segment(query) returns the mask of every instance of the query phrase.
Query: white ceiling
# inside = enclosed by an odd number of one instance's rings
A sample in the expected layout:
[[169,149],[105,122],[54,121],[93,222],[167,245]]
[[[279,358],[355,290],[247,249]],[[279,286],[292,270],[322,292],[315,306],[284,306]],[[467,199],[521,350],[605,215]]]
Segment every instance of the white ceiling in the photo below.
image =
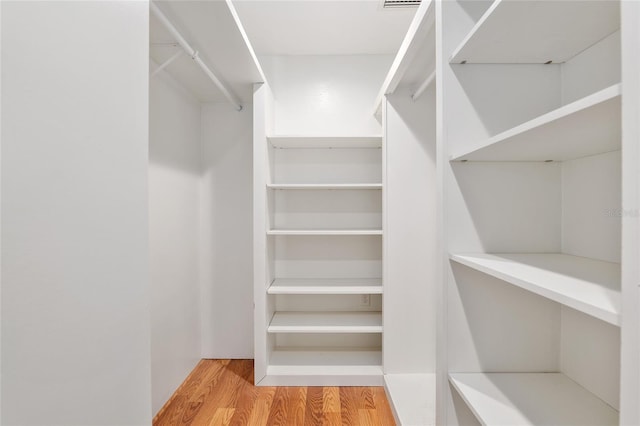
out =
[[256,54],[261,55],[338,55],[361,54],[396,54],[417,8],[382,9],[381,0],[232,0]]

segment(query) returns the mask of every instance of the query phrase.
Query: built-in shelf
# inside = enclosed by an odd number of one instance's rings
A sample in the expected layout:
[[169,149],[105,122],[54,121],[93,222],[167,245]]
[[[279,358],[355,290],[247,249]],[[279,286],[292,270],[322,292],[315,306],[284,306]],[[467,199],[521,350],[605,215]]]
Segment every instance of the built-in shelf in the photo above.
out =
[[267,231],[267,235],[278,235],[301,236],[347,236],[382,235],[383,231],[379,229],[328,229],[324,230],[318,229],[271,229]]
[[412,425],[431,426],[436,425],[435,420],[436,380],[435,374],[386,374],[384,377],[384,386],[397,424],[402,425]]
[[620,292],[620,264],[563,254],[451,254],[450,258],[454,261],[497,278],[614,325],[620,326],[621,299]]
[[378,190],[382,189],[382,183],[353,183],[351,184],[267,184],[267,188],[278,190],[361,190]]
[[422,2],[415,14],[407,32],[377,96],[374,105],[374,115],[380,116],[382,100],[386,94],[393,93],[402,82],[414,85],[415,90],[435,68],[435,32],[433,31],[435,19],[435,0],[430,0]]
[[268,294],[369,294],[382,294],[383,289],[381,279],[377,278],[343,279],[309,279],[287,278],[276,278],[267,290]]
[[268,333],[382,333],[382,319],[381,312],[276,312],[273,317],[268,327]]
[[449,61],[453,63],[530,63],[564,62],[620,28],[620,1],[525,1],[495,0],[486,12],[454,52]]
[[536,118],[497,135],[462,152],[454,153],[451,161],[545,161],[549,160],[562,161],[621,149],[621,84],[617,84]]
[[267,375],[260,384],[275,386],[353,386],[354,381],[367,386],[378,386],[382,385],[383,372],[382,367],[382,354],[380,348],[345,349],[341,348],[286,348],[278,347],[271,354],[267,368]]
[[618,425],[618,412],[600,399],[561,373],[451,373],[449,377],[449,381],[482,425],[500,426],[527,425],[600,426]]
[[277,136],[268,136],[267,138],[271,145],[276,148],[289,148],[293,149],[310,148],[381,148],[382,144],[382,135],[352,136],[314,136],[292,135],[279,135]]
[[277,348],[270,356],[270,365],[275,373],[279,372],[289,374],[294,371],[300,374],[325,374],[331,370],[331,374],[382,374],[382,354],[380,348],[348,350],[341,348]]

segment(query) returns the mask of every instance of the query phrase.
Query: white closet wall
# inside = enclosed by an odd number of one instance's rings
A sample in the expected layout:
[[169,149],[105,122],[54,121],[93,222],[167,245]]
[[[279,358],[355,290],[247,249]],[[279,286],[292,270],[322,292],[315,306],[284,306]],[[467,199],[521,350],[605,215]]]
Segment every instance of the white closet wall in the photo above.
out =
[[148,160],[148,2],[13,2],[2,2],[2,189],[2,319],[2,425],[143,425],[151,422],[147,164]]
[[202,201],[201,210],[201,292],[200,306],[202,313],[202,358],[253,358],[253,299],[252,248],[253,244],[252,215],[252,105],[248,102],[240,112],[236,111],[226,103],[208,103],[202,105],[201,116]]
[[321,56],[307,55],[305,56],[264,56],[259,58],[275,99],[275,109],[273,133],[277,135],[325,135],[334,136],[371,135],[380,133],[380,124],[371,114],[371,108],[374,99],[393,58],[387,55],[361,55]]
[[159,73],[151,79],[149,97],[149,230],[151,313],[152,407],[154,416],[201,359],[199,261],[201,188],[200,103],[167,73]]

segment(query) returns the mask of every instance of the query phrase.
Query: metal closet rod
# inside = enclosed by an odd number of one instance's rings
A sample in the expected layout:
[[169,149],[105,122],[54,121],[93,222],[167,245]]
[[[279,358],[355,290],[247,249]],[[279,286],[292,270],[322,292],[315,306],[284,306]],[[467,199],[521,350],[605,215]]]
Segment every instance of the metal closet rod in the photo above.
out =
[[436,71],[434,70],[424,81],[412,96],[412,100],[416,101],[431,84],[435,79],[436,75]]
[[[199,56],[198,51],[192,48],[189,44],[164,14],[152,0],[150,3],[150,10],[154,15],[165,27],[172,35],[180,46],[185,51],[213,82],[233,106],[240,112],[243,108],[243,107],[239,99],[211,70],[202,60]],[[171,61],[177,57],[175,55],[170,59]]]

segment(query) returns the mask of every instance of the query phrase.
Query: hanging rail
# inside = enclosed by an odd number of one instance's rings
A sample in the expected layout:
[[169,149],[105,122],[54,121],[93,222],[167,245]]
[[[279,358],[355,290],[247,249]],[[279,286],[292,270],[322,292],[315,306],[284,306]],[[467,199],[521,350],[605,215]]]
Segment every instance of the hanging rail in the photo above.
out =
[[420,86],[412,96],[412,100],[415,101],[419,98],[422,94],[431,84],[435,79],[436,75],[436,71],[434,70]]
[[153,1],[150,1],[150,10],[154,15],[165,27],[172,35],[176,41],[182,48],[185,51],[213,82],[232,105],[240,112],[243,108],[239,99],[211,70],[200,58],[197,50],[193,49]]

